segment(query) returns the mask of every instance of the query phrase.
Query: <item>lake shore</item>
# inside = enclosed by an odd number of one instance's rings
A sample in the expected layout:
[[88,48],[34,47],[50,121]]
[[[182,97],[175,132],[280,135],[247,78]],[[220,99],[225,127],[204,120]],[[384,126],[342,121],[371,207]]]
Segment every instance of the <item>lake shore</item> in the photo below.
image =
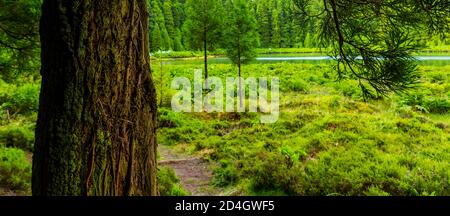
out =
[[[310,57],[327,56],[328,51],[327,49],[313,48],[279,48],[277,49],[257,49],[256,51],[258,57],[263,57],[275,55],[282,55],[288,57]],[[198,51],[163,51],[162,54],[158,53],[151,53],[151,60],[168,59],[174,59],[187,60],[203,58],[205,53]],[[445,47],[441,48],[434,48],[426,49],[413,53],[412,52],[412,56],[450,56],[450,47]],[[225,51],[221,50],[217,50],[208,54],[208,58],[226,57]]]

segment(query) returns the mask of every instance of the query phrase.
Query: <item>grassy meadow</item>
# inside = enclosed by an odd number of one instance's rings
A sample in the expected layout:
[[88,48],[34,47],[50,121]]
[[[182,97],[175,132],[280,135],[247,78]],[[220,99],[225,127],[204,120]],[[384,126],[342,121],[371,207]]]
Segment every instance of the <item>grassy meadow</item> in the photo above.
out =
[[[450,90],[450,66],[420,66],[421,82],[406,94],[394,95],[384,99],[374,99],[364,103],[357,81],[336,81],[333,70],[329,64],[297,64],[293,63],[253,64],[244,67],[244,77],[279,77],[281,81],[280,118],[275,124],[261,124],[257,113],[176,113],[171,110],[170,103],[174,90],[169,89],[170,81],[173,77],[184,76],[191,78],[194,70],[202,65],[188,64],[164,65],[162,77],[159,66],[156,61],[154,67],[154,77],[160,98],[158,144],[170,147],[177,151],[203,157],[213,164],[214,177],[211,186],[224,190],[224,195],[404,195],[412,196],[431,195],[450,195]],[[229,64],[214,64],[209,66],[211,75],[223,78],[237,76],[236,68]]]
[[[388,98],[373,99],[365,103],[355,80],[336,81],[335,74],[330,64],[287,63],[250,64],[243,67],[243,77],[280,77],[280,118],[275,124],[260,124],[258,113],[174,113],[170,106],[171,97],[177,91],[169,88],[171,80],[175,77],[186,76],[193,80],[193,71],[203,66],[191,63],[164,64],[162,74],[158,61],[153,60],[153,75],[158,95],[159,115],[158,143],[177,152],[204,158],[211,164],[213,172],[211,188],[223,191],[223,195],[444,195],[450,195],[450,65],[420,65],[421,82],[407,94],[392,95]],[[31,178],[31,162],[40,85],[38,77],[31,77],[20,85],[0,81],[0,194],[30,194]],[[167,168],[161,168],[159,176],[161,195],[186,195],[175,173]],[[237,76],[237,69],[230,64],[210,64],[210,74],[221,78]]]

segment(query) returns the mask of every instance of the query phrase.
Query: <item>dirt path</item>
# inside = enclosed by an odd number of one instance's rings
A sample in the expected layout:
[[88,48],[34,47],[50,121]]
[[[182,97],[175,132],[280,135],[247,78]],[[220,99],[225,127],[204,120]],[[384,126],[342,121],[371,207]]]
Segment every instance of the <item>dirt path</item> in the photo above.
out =
[[219,195],[220,191],[214,188],[210,185],[213,175],[210,169],[210,164],[201,158],[197,158],[182,154],[178,153],[167,147],[163,145],[159,145],[159,150],[161,158],[159,162],[159,166],[167,166],[172,168],[180,179],[184,189],[188,191],[192,196],[210,196]]

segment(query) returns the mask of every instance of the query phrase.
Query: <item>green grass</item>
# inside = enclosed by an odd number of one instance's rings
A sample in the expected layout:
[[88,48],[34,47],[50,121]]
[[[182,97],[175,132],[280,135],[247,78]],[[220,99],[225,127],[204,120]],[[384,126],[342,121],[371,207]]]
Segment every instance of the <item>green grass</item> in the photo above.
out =
[[8,189],[19,193],[28,194],[30,193],[31,183],[31,163],[26,160],[24,151],[20,150],[20,149],[0,147],[0,187]]
[[[222,187],[232,188],[233,194],[266,195],[450,195],[450,122],[448,105],[450,94],[450,67],[421,66],[422,83],[406,95],[393,95],[387,99],[362,102],[361,94],[355,81],[345,81],[337,83],[329,66],[317,65],[280,63],[278,64],[257,64],[244,66],[244,76],[279,76],[281,80],[281,113],[279,121],[274,124],[259,124],[259,115],[247,113],[173,113],[169,107],[172,91],[164,91],[163,106],[160,110],[160,128],[158,132],[158,139],[161,144],[170,145],[174,148],[185,148],[191,153],[202,154],[206,158],[218,164],[214,171],[214,185]],[[172,65],[165,68],[165,72],[171,75],[164,80],[169,81],[171,76],[186,76],[192,79],[194,65]],[[211,76],[227,77],[236,75],[236,70],[230,65],[216,64],[210,66]],[[159,71],[155,70],[154,75],[157,79]]]

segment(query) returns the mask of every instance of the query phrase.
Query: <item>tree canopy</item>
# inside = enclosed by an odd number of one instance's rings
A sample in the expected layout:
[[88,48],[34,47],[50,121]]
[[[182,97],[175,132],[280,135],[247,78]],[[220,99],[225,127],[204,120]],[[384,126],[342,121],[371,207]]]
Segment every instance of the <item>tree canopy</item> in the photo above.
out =
[[227,55],[234,64],[239,66],[250,62],[256,57],[256,53],[255,49],[258,45],[258,41],[259,37],[257,31],[256,20],[251,14],[246,0],[229,0],[230,7],[228,9],[229,12],[224,35],[225,40],[225,44]]

